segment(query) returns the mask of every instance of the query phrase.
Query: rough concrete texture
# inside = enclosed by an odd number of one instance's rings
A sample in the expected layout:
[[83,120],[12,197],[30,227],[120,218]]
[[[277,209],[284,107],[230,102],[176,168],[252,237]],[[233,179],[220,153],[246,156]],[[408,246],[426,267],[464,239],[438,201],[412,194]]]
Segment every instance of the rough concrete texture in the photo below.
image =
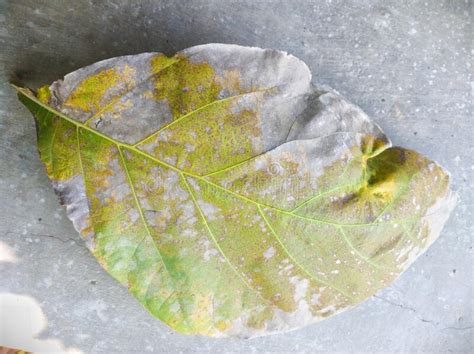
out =
[[[463,0],[405,1],[254,1],[95,1],[0,0],[0,298],[0,346],[18,330],[28,350],[50,338],[58,348],[76,348],[84,352],[186,351],[237,352],[287,351],[328,352],[472,352],[474,332],[473,313],[473,192],[474,156],[472,104],[472,2]],[[75,69],[105,58],[148,51],[162,51],[170,55],[183,48],[209,42],[220,42],[282,49],[296,55],[308,64],[316,81],[333,87],[362,108],[380,125],[395,144],[415,149],[442,164],[452,173],[453,186],[460,194],[461,200],[438,241],[394,284],[355,309],[295,332],[250,340],[224,339],[185,336],[174,333],[148,314],[121,286],[105,273],[86,249],[56,199],[37,154],[33,119],[8,85],[8,80],[34,87],[48,83]],[[45,318],[44,328],[31,329],[29,321],[15,321],[11,295],[16,294],[27,299],[22,309],[39,306]],[[29,341],[26,337],[39,331],[39,339]]]

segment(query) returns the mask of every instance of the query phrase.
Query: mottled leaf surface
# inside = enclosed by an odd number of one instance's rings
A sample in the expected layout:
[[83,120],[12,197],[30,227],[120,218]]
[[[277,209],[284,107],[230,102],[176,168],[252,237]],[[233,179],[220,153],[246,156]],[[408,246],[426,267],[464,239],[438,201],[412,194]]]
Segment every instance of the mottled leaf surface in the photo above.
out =
[[293,329],[331,316],[364,300],[396,279],[438,236],[457,198],[449,189],[449,176],[440,166],[410,149],[393,148],[381,130],[358,108],[336,93],[313,89],[308,67],[296,58],[280,51],[213,44],[189,48],[170,58],[155,52],[109,59],[74,72],[34,94],[26,89],[18,89],[20,99],[36,117],[39,154],[70,219],[102,266],[134,295],[152,314],[177,331],[190,334],[249,337]]

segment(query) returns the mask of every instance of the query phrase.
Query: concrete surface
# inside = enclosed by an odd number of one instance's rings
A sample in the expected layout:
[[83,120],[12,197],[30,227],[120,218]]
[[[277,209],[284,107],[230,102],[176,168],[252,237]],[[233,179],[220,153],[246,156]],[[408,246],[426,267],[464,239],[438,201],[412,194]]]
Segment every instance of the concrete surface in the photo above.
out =
[[[244,352],[289,351],[314,352],[472,352],[474,332],[473,305],[473,183],[474,165],[472,99],[472,2],[463,0],[389,1],[270,1],[254,0],[232,1],[86,1],[0,0],[0,272],[0,304],[0,342],[16,331],[27,347],[46,340],[54,342],[57,348],[76,348],[84,352],[174,352],[179,351]],[[104,58],[147,51],[162,51],[169,54],[186,47],[207,42],[221,42],[283,49],[303,59],[311,68],[315,81],[332,86],[371,115],[396,144],[415,149],[438,161],[452,173],[454,189],[459,191],[462,201],[454,212],[439,240],[394,284],[355,309],[295,332],[246,341],[185,336],[174,333],[149,315],[124,289],[105,273],[85,248],[56,199],[36,152],[34,121],[6,83],[10,80],[34,87],[48,83],[75,69]],[[43,328],[7,315],[14,306],[25,311],[33,304],[41,309],[44,319]],[[39,332],[39,337],[32,341],[25,337]],[[18,295],[15,303],[8,294]]]

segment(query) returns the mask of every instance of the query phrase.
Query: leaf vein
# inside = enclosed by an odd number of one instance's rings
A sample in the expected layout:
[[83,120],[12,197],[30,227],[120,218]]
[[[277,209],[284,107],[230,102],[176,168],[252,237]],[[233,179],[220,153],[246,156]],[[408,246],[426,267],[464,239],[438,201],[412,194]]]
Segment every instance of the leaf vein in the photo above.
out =
[[[176,291],[177,287],[175,281],[168,268],[161,254],[161,253],[152,236],[147,222],[143,213],[141,205],[137,196],[129,170],[121,148],[119,145],[116,145],[125,171],[127,176],[128,182],[130,186],[131,192],[138,210],[144,227],[145,227],[147,234],[145,237],[148,236],[151,240],[156,250],[161,262],[169,277],[172,282]],[[189,327],[189,320],[185,314],[184,307],[178,296],[178,301],[182,312],[183,312],[185,319]]]
[[259,298],[265,302],[270,304],[275,305],[275,304],[262,296],[256,289],[252,288],[248,282],[244,279],[240,273],[234,266],[223,251],[216,239],[213,233],[201,208],[198,203],[194,193],[191,188],[186,178],[182,172],[179,173],[193,202],[200,215],[207,230],[209,234],[215,245],[223,257],[231,268],[237,275],[241,280],[249,289],[257,294]]
[[84,124],[87,125],[95,119],[101,115],[111,107],[121,100],[124,96],[133,91],[154,77],[160,74],[167,69],[177,63],[181,61],[182,60],[177,60],[172,63],[162,68],[161,70],[150,75],[143,80],[137,84],[126,90],[107,104],[101,109],[94,114],[85,121]]
[[337,227],[337,228],[343,239],[350,248],[363,260],[368,264],[372,266],[377,269],[381,269],[381,266],[374,262],[368,257],[364,255],[352,244],[341,226]]
[[324,284],[337,291],[353,301],[353,297],[348,294],[334,285],[315,276],[303,267],[293,256],[289,251],[280,238],[265,215],[260,206],[257,206],[258,211],[261,216],[275,238],[281,246],[285,252],[296,265],[305,273],[311,278],[317,282]]
[[241,97],[248,95],[259,93],[264,93],[274,88],[271,88],[267,88],[265,89],[252,91],[237,95],[230,96],[222,99],[213,101],[187,113],[179,117],[167,124],[160,128],[156,131],[144,138],[132,145],[136,147],[144,143],[155,136],[159,134],[163,131],[167,129],[185,119],[201,111],[202,111],[211,106],[232,100],[233,99]]

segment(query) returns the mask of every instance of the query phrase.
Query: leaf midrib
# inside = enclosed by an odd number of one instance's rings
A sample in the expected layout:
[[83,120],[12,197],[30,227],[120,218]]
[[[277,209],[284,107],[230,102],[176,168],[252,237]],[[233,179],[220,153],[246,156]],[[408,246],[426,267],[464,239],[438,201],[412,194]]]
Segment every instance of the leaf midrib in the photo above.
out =
[[[82,123],[71,118],[49,106],[40,101],[32,94],[28,93],[28,90],[14,86],[15,89],[21,94],[25,96],[55,115],[64,119],[78,127],[78,128],[86,130],[106,140],[119,148],[125,148],[143,156],[175,171],[205,182],[214,187],[222,190],[237,197],[237,198],[245,200],[262,208],[267,208],[272,209],[284,214],[289,215],[312,222],[335,226],[336,227],[359,227],[388,224],[396,224],[418,220],[420,216],[412,219],[398,220],[393,220],[385,222],[355,223],[349,223],[343,224],[321,219],[311,218],[297,214],[293,211],[290,211],[256,201],[243,195],[214,183],[203,176],[197,175],[193,173],[182,170],[141,150],[137,149],[134,145],[120,142],[98,131],[87,126]],[[325,194],[331,190],[320,193]]]

